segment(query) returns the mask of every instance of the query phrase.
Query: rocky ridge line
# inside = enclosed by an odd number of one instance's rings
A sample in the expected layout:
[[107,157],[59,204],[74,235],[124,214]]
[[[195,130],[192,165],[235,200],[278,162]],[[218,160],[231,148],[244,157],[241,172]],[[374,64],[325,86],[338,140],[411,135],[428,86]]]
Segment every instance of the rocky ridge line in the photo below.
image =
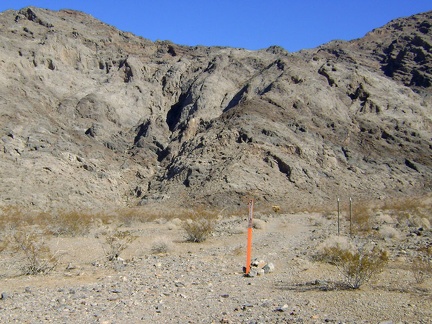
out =
[[254,196],[259,200],[295,207],[329,203],[339,196],[353,196],[359,199],[428,193],[431,187],[432,136],[430,84],[431,14],[426,13],[394,21],[360,39],[349,42],[332,42],[313,50],[290,53],[277,46],[258,51],[222,47],[180,46],[167,41],[155,42],[118,30],[83,13],[70,10],[52,11],[29,7],[18,11],[6,11],[0,15],[0,35],[2,40],[0,89],[1,129],[0,156],[1,177],[0,196],[3,205],[21,205],[44,209],[64,207],[100,208],[161,202],[168,205],[206,203],[216,205],[239,205],[246,196]]

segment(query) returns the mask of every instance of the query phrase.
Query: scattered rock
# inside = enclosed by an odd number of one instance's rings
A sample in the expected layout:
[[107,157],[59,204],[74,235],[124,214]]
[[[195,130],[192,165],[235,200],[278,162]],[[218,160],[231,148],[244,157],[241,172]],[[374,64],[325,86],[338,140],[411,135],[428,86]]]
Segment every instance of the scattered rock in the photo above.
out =
[[267,274],[273,272],[275,269],[275,267],[273,263],[268,263],[261,269],[263,269],[265,274]]

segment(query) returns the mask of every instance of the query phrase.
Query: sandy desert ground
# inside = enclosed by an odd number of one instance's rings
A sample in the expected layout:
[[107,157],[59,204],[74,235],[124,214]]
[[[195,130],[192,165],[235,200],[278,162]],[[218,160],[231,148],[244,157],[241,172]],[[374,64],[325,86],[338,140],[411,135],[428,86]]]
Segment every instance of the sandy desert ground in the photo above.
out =
[[[247,211],[243,215],[225,216],[219,219],[212,235],[202,243],[186,242],[184,230],[179,219],[160,219],[144,222],[135,222],[119,228],[136,238],[121,252],[119,260],[109,261],[105,258],[107,233],[117,225],[113,223],[93,225],[88,234],[74,237],[52,236],[47,241],[51,250],[56,252],[60,260],[55,269],[46,274],[21,276],[3,275],[0,279],[1,298],[0,303],[0,322],[9,323],[269,323],[432,323],[432,279],[427,275],[422,283],[417,283],[410,262],[416,246],[431,244],[431,230],[423,228],[420,235],[411,233],[419,227],[399,227],[395,219],[383,213],[377,213],[381,229],[375,228],[369,240],[389,251],[390,259],[383,272],[357,289],[348,289],[340,284],[344,279],[334,265],[317,261],[314,257],[324,241],[337,235],[337,214],[304,212],[298,213],[256,212],[253,234],[252,259],[274,264],[274,271],[252,277],[244,277],[243,270],[246,261]],[[17,267],[13,263],[17,256],[3,252],[2,273],[10,273]],[[395,221],[391,226],[397,230],[397,235],[379,234],[385,225],[382,220]],[[341,221],[341,237],[345,237],[349,227],[345,216]]]

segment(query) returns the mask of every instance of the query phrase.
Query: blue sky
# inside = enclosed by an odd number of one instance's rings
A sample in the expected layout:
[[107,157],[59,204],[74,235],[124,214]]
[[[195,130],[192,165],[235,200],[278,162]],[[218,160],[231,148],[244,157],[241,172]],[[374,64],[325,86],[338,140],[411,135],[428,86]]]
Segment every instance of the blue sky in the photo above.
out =
[[269,0],[221,0],[217,1],[203,0],[115,0],[87,0],[73,1],[61,0],[49,1],[1,0],[0,11],[11,9],[18,9],[28,6],[33,6],[55,10],[67,8],[83,11],[108,24],[151,40],[169,40],[175,43],[192,46],[199,45],[211,46],[215,45],[245,48],[253,50],[279,45],[290,51],[316,47],[329,41],[337,39],[350,40],[364,36],[368,31],[381,26],[393,19],[432,10],[432,0]]

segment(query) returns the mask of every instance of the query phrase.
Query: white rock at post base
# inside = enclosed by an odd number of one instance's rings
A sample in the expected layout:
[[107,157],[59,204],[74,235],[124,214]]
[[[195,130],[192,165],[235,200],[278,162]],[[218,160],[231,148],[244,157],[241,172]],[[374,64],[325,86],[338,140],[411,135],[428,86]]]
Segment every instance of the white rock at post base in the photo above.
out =
[[265,274],[273,272],[275,269],[275,267],[273,263],[269,263],[265,265],[262,269],[263,269]]

